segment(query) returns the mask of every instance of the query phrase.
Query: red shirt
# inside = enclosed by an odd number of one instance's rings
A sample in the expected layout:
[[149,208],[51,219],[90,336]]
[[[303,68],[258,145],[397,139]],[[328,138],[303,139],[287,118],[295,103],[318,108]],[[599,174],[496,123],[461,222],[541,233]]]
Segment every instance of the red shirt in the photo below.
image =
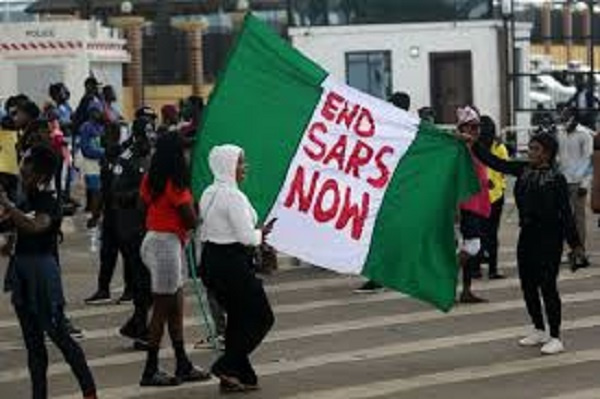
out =
[[187,204],[193,204],[193,198],[190,189],[180,189],[174,186],[171,181],[168,181],[164,192],[157,198],[152,198],[151,190],[149,186],[148,175],[145,175],[141,183],[140,192],[142,199],[148,207],[146,219],[146,228],[150,231],[173,233],[180,238],[182,242],[186,242],[187,230],[177,208]]

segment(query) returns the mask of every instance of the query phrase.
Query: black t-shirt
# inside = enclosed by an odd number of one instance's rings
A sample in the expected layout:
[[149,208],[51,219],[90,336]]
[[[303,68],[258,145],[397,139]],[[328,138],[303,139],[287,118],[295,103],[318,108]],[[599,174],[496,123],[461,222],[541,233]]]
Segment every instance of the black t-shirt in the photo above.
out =
[[42,232],[34,234],[30,234],[17,230],[17,241],[15,251],[15,255],[29,255],[56,254],[58,250],[58,237],[61,225],[62,215],[59,203],[52,192],[44,191],[36,194],[26,199],[18,204],[18,208],[27,214],[31,214],[32,218],[37,213],[41,213],[49,215],[51,219],[51,226]]

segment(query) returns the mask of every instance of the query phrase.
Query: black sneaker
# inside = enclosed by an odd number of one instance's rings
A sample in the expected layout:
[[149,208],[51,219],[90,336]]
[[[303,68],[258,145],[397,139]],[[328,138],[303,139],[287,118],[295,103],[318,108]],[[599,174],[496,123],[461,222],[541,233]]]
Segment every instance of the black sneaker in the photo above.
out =
[[176,377],[169,374],[163,371],[158,371],[151,375],[144,374],[140,382],[140,386],[145,387],[159,387],[176,386],[181,384],[180,380]]
[[91,296],[89,298],[85,299],[85,303],[89,305],[96,305],[105,304],[109,302],[111,300],[109,292],[99,290]]
[[503,275],[499,273],[490,273],[488,277],[490,281],[491,280],[499,280],[507,278]]
[[385,290],[385,288],[379,284],[373,281],[366,281],[362,286],[355,290],[353,291],[356,293],[374,293],[381,292]]
[[125,291],[118,300],[118,302],[116,303],[120,304],[131,303],[133,300],[133,294],[129,291]]

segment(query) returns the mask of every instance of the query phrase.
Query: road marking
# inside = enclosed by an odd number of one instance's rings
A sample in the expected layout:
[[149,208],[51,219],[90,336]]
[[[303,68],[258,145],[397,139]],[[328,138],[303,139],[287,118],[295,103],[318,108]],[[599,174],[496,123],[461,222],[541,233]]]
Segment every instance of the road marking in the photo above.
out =
[[498,363],[490,365],[482,365],[461,368],[449,371],[421,375],[408,378],[400,378],[341,388],[316,391],[286,397],[283,399],[366,399],[419,389],[500,377],[505,376],[576,365],[589,362],[600,362],[600,349],[593,349],[567,353],[550,358],[546,357]]
[[[381,294],[365,296],[361,295],[355,295],[349,298],[333,299],[294,304],[275,305],[273,309],[276,315],[299,313],[337,306],[372,304],[390,301],[404,300],[407,296],[396,292],[386,292]],[[436,310],[406,313],[401,315],[387,316],[381,316],[369,319],[376,326],[386,326],[396,320],[398,324],[434,320],[448,316]],[[465,306],[457,306],[451,311],[450,315],[478,314],[519,308],[524,303],[519,299],[507,302],[496,302],[489,304],[483,304],[479,307]],[[339,328],[354,328],[355,323],[351,321],[311,326],[307,328],[307,335],[300,338],[318,335],[319,328],[323,328],[323,334],[344,331]],[[84,332],[86,341],[101,339],[112,339],[120,337],[117,326],[100,329],[88,330]],[[519,283],[515,277],[510,279],[486,281],[478,288],[485,291],[518,287]],[[593,276],[600,276],[600,269],[589,269],[575,274],[566,274],[561,277],[561,281],[570,281],[589,278]],[[0,353],[14,350],[23,347],[22,341],[5,341],[0,343]],[[591,291],[576,295],[583,295],[584,301],[599,299],[597,295],[600,291]],[[183,326],[188,327],[199,326],[197,317],[185,317]],[[280,330],[271,335],[269,339],[277,339],[277,334],[287,334],[286,330]],[[563,296],[564,301],[574,298],[572,294]],[[16,321],[12,321],[15,327],[19,326]],[[360,329],[361,320],[356,320]],[[96,311],[100,309],[93,308],[87,310]],[[292,329],[292,335],[298,329]],[[192,303],[187,306],[196,306]]]
[[[590,361],[600,361],[600,350],[589,350],[548,358],[540,358],[500,363],[489,366],[478,366],[403,379],[397,379],[353,387],[348,387],[312,392],[308,392],[290,397],[289,399],[352,399],[367,398],[419,388],[456,382],[467,381],[470,375],[474,379],[480,379],[575,364]],[[524,327],[510,327],[464,335],[451,336],[411,342],[386,345],[338,353],[329,353],[298,359],[291,359],[261,364],[256,367],[261,376],[270,376],[301,371],[334,364],[362,362],[417,353],[483,343],[487,343],[516,337],[528,330]],[[123,399],[144,397],[159,393],[197,388],[203,386],[216,385],[215,380],[194,385],[155,389],[149,388],[140,389],[138,385],[134,385],[108,388],[100,392],[103,399]],[[564,331],[596,327],[600,324],[600,315],[564,322]],[[78,395],[65,395],[56,399],[75,399]],[[398,389],[389,392],[383,389]],[[351,396],[359,394],[371,396]],[[478,370],[474,374],[471,370]]]
[[[351,331],[381,327],[394,326],[464,316],[478,315],[520,308],[524,306],[522,300],[514,300],[482,306],[467,306],[457,308],[455,312],[447,315],[435,310],[398,315],[373,317],[304,327],[275,331],[266,338],[265,343],[281,342],[326,335],[341,334]],[[104,367],[121,365],[144,361],[146,354],[137,352],[100,357],[88,361],[91,367]],[[600,300],[600,290],[567,295],[563,296],[563,303],[578,303],[596,300]],[[6,383],[28,378],[27,368],[7,370],[0,372],[0,383]],[[55,375],[65,373],[71,370],[63,363],[55,363],[49,366],[48,375]],[[569,325],[586,326],[586,323],[600,324],[600,316],[596,316],[565,324],[565,329],[569,329]],[[399,344],[403,351],[413,347],[412,351],[419,351],[425,346],[427,341],[416,341],[412,342]],[[442,338],[450,339],[448,346],[458,345],[462,342],[468,343],[465,339],[465,335]],[[198,350],[188,345],[189,353],[209,352],[205,349]],[[510,336],[518,334],[521,328],[512,328]],[[171,351],[163,351],[164,357],[169,358],[173,357]],[[330,354],[317,357],[323,360],[334,357]],[[494,337],[494,330],[491,330],[488,337]],[[293,362],[303,362],[301,358]],[[437,343],[441,338],[434,338]],[[502,340],[508,336],[502,335]]]
[[[285,314],[336,306],[343,306],[349,304],[376,303],[407,298],[404,294],[396,292],[387,292],[374,295],[363,295],[346,298],[314,301],[305,303],[273,306],[276,313]],[[278,288],[280,293],[291,291],[339,287],[348,287],[350,292],[360,281],[358,277],[341,275],[334,278],[318,279],[311,284],[307,281],[284,283],[277,286],[267,286],[267,293],[279,292],[273,288]],[[72,320],[89,317],[105,316],[131,312],[131,306],[120,305],[112,306],[91,306],[66,312]],[[517,276],[501,280],[484,280],[475,282],[475,290],[483,292],[491,290],[515,287],[519,285]],[[562,273],[559,281],[570,281],[600,276],[600,268],[592,268],[573,274]],[[86,339],[90,339],[107,337],[111,334],[95,331],[112,331],[112,336],[116,336],[115,329],[96,330],[86,331]],[[11,319],[0,320],[0,328],[18,328],[18,322],[12,317]],[[186,296],[187,306],[196,306],[195,303],[188,303],[196,300],[192,295]],[[196,319],[192,317],[186,319],[187,323],[194,324]],[[0,352],[3,350],[0,342]]]
[[596,399],[600,398],[600,388],[593,388],[589,389],[572,392],[569,392],[554,396],[545,397],[544,399]]
[[[348,287],[349,289],[353,289],[355,284],[359,284],[362,279],[358,276],[349,276],[339,275],[332,278],[320,278],[311,280],[280,283],[273,283],[277,285],[265,285],[266,292],[270,294],[279,294],[297,291],[308,290],[314,290],[326,288]],[[89,305],[83,308],[72,310],[67,310],[68,316],[73,319],[129,312],[133,311],[131,306],[119,305],[109,306],[111,307],[96,305]],[[13,318],[10,319],[0,320],[0,328],[13,328],[18,327],[18,322]],[[193,300],[192,296],[188,294],[187,300]]]

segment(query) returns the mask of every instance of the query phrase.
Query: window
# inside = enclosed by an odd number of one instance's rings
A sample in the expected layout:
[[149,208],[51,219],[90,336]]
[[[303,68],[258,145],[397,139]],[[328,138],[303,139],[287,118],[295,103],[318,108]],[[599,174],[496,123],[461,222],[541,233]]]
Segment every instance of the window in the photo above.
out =
[[391,55],[390,51],[372,51],[370,52],[355,52],[346,54],[346,81],[351,86],[376,97],[384,99],[388,98],[391,94],[392,90],[391,67]]
[[490,19],[493,15],[493,0],[355,0],[289,0],[289,10],[293,25],[302,26],[390,23],[441,21],[469,20]]

